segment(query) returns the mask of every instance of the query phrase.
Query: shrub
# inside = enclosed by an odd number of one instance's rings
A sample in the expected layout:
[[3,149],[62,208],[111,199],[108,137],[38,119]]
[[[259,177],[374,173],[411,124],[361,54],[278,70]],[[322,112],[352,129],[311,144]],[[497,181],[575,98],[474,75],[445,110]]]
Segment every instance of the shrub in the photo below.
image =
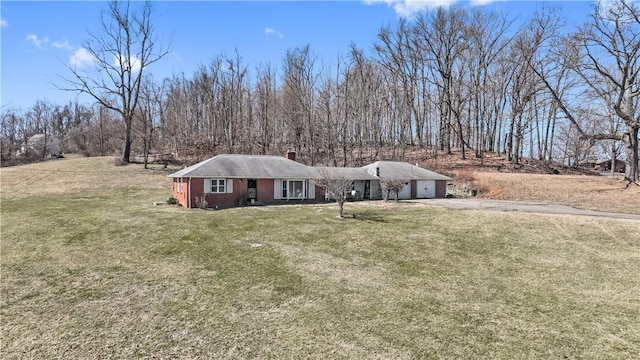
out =
[[205,209],[208,207],[208,203],[206,199],[206,195],[201,195],[203,196],[196,196],[196,206],[201,209]]
[[380,185],[384,193],[384,201],[388,201],[390,196],[393,195],[395,196],[395,200],[398,201],[398,197],[400,192],[404,188],[405,184],[404,180],[398,179],[383,179],[380,181]]
[[169,196],[167,199],[167,204],[172,205],[174,205],[178,203],[176,198],[172,196]]
[[486,186],[480,183],[476,177],[474,172],[470,170],[465,169],[457,172],[457,173],[454,177],[453,187],[452,191],[455,196],[475,196],[482,193],[486,193],[490,190]]
[[114,159],[114,165],[117,166],[122,166],[127,165],[127,162],[123,161],[122,158],[116,157]]

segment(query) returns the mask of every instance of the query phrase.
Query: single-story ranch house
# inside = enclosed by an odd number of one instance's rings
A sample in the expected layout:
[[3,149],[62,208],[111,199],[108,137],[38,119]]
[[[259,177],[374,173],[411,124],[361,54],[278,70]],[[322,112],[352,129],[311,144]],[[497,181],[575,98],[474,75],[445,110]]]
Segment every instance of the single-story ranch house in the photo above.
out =
[[284,203],[294,201],[307,202],[316,202],[325,201],[324,188],[315,183],[320,177],[335,176],[345,179],[353,180],[352,189],[353,197],[357,199],[383,199],[379,180],[389,178],[405,180],[405,186],[399,194],[399,199],[434,198],[442,198],[446,196],[446,183],[453,179],[409,163],[388,161],[379,161],[360,168],[318,167],[310,167],[295,161],[295,153],[289,152],[286,157],[262,155],[221,154],[169,175],[173,180],[173,195],[182,206],[189,208],[198,207],[198,200],[204,198],[209,207],[228,207],[252,203],[269,204]]

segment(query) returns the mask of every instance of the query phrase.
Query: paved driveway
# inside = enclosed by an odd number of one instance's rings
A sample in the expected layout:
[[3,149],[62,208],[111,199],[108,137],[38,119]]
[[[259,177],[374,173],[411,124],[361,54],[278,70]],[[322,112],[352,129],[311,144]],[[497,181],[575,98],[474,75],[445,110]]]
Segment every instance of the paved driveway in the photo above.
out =
[[575,215],[635,220],[640,221],[640,215],[602,212],[589,210],[578,209],[567,206],[550,204],[510,201],[488,200],[474,198],[472,199],[458,199],[448,198],[446,199],[424,199],[406,200],[409,202],[419,203],[434,206],[438,206],[452,209],[469,210],[508,211],[529,212],[529,213],[552,214]]

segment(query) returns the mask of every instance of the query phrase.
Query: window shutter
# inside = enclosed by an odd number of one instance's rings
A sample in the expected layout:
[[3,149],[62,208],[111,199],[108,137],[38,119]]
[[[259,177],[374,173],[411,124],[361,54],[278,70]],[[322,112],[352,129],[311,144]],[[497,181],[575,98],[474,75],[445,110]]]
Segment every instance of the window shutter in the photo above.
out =
[[233,183],[234,179],[226,179],[226,187],[227,193],[233,193]]
[[282,189],[282,180],[280,179],[274,179],[274,199],[281,199]]
[[313,180],[309,180],[307,184],[308,184],[308,190],[307,195],[308,193],[308,199],[315,199],[315,183]]
[[210,193],[211,191],[211,179],[207,178],[205,178],[204,181],[204,193]]

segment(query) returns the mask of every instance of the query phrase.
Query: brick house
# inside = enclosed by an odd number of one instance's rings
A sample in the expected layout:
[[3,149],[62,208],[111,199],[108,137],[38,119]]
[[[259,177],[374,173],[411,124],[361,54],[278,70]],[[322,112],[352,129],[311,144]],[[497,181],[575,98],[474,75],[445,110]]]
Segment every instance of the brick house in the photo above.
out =
[[227,207],[255,203],[266,204],[309,201],[324,200],[324,195],[321,187],[314,185],[315,173],[312,168],[295,161],[293,153],[289,153],[287,158],[277,156],[221,154],[179,171],[170,175],[173,179],[173,195],[181,205],[190,208],[195,208],[199,199],[204,197],[209,207]]
[[320,172],[353,180],[352,191],[354,199],[382,199],[380,180],[387,177],[405,180],[405,186],[399,195],[399,199],[446,197],[446,183],[450,178],[407,163],[387,161],[379,161],[361,168],[317,167],[310,167],[295,161],[295,153],[289,151],[286,157],[261,155],[249,155],[221,154],[169,175],[173,180],[173,195],[183,207],[196,208],[204,198],[208,207],[229,207],[247,204],[272,204],[298,202],[317,202],[325,200],[324,188],[315,184]]

